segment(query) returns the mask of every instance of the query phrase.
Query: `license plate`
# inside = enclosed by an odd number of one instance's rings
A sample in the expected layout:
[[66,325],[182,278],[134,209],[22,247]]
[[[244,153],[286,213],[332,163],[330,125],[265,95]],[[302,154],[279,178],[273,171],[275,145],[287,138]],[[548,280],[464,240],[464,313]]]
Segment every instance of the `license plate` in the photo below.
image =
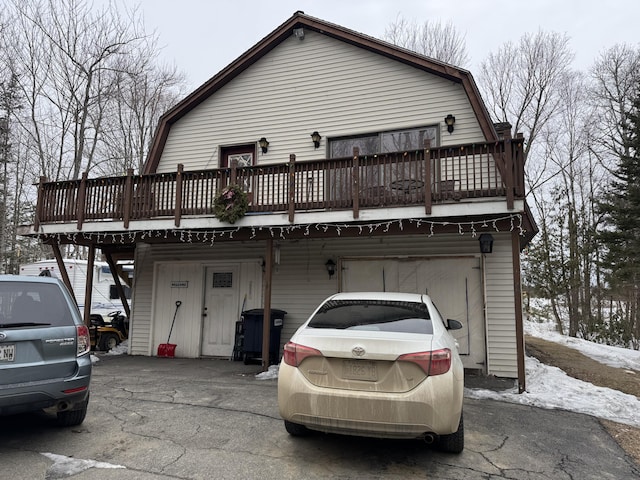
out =
[[14,361],[15,355],[15,345],[11,344],[7,345],[0,345],[0,361],[10,361],[8,362]]
[[375,363],[371,361],[361,360],[344,360],[343,365],[343,378],[355,380],[376,381],[377,379],[377,372]]

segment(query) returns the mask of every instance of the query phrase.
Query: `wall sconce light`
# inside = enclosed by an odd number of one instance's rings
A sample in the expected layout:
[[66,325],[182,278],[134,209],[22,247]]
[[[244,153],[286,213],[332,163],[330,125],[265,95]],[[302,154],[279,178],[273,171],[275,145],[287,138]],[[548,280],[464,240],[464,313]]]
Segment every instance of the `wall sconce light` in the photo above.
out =
[[331,259],[329,259],[325,264],[329,278],[330,278],[334,275],[336,270],[336,266],[335,262]]
[[479,236],[480,252],[483,254],[492,253],[493,245],[494,240],[492,234],[484,233]]
[[312,140],[316,149],[319,148],[320,144],[321,136],[318,132],[319,131],[314,131],[311,135]]
[[448,132],[451,134],[454,130],[454,125],[456,120],[454,116],[452,114],[448,114],[444,119],[445,123],[446,123]]
[[269,143],[267,139],[264,137],[263,137],[259,139],[258,143],[260,147],[263,154],[266,154],[268,150]]

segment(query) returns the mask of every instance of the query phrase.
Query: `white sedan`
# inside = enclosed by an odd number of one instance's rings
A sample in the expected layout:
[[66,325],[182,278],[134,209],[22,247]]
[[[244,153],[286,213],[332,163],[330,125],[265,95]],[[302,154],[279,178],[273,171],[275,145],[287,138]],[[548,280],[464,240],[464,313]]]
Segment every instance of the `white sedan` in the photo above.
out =
[[460,321],[444,320],[428,296],[416,294],[369,292],[365,293],[340,293],[327,298],[296,332],[285,346],[278,379],[278,405],[287,430],[293,436],[308,434],[310,430],[332,433],[387,438],[421,438],[445,451],[459,453],[464,449],[463,404],[464,369],[458,354],[457,345],[449,330],[461,328]]

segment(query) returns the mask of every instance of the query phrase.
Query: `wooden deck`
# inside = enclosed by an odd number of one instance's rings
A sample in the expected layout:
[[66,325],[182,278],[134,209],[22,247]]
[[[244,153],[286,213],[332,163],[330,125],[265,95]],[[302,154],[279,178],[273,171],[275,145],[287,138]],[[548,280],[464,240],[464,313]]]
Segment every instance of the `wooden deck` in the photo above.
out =
[[263,164],[249,167],[185,171],[180,164],[176,172],[135,176],[131,170],[124,176],[89,179],[86,174],[79,180],[51,182],[41,177],[38,189],[35,225],[55,223],[76,223],[79,231],[85,222],[106,221],[123,221],[126,229],[132,220],[172,217],[179,228],[182,216],[213,216],[214,199],[224,187],[230,184],[240,185],[248,193],[250,201],[248,213],[271,212],[286,212],[290,222],[294,222],[296,212],[352,210],[354,219],[358,218],[361,209],[385,207],[424,205],[426,215],[431,213],[432,204],[463,201],[474,198],[505,197],[509,208],[513,208],[513,199],[524,198],[524,163],[521,139],[508,139],[498,142],[473,144],[367,156],[358,155],[356,150],[353,157],[304,162],[296,162],[294,154],[287,163]]

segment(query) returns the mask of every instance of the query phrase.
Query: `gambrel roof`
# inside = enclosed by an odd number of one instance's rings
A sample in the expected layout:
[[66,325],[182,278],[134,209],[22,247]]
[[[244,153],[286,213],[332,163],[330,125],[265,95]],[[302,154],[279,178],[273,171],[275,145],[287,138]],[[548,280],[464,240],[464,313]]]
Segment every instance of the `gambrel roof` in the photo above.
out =
[[142,173],[155,173],[172,125],[209,97],[244,71],[290,36],[296,28],[308,29],[416,68],[441,77],[461,85],[467,96],[483,133],[487,141],[497,140],[497,135],[470,71],[453,66],[337,25],[307,15],[299,11],[246,52],[186,97],[161,117],[155,137]]

